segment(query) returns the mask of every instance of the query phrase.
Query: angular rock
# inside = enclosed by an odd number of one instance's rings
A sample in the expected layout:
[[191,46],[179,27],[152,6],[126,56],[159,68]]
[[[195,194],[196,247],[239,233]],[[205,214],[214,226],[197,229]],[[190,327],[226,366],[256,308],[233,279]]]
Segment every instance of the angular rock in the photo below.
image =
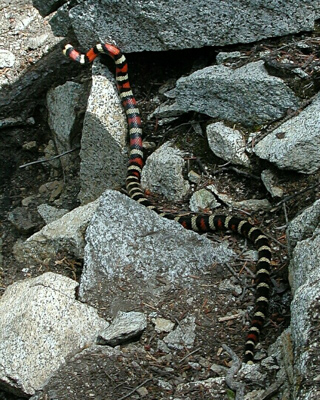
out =
[[279,168],[293,170],[301,173],[312,174],[320,168],[320,95],[317,95],[313,102],[303,110],[296,116],[285,122],[259,142],[257,144],[254,149],[255,153],[261,158],[265,159],[275,164]]
[[228,390],[226,386],[225,377],[213,377],[205,380],[183,383],[179,384],[175,393],[176,396],[179,396],[178,399],[183,399],[186,393],[190,393],[194,392],[197,393],[202,392],[208,393],[209,398],[216,399],[228,399]]
[[52,31],[55,36],[60,36],[67,37],[72,26],[71,23],[69,16],[69,3],[63,5],[55,12],[51,18],[50,23]]
[[190,210],[194,212],[200,212],[206,209],[213,209],[218,207],[222,205],[217,201],[215,195],[214,197],[213,193],[208,190],[203,188],[193,193],[193,194],[190,199],[189,204]]
[[176,148],[172,147],[170,143],[166,143],[151,154],[146,161],[145,165],[142,172],[141,182],[143,187],[150,190],[151,192],[161,194],[171,201],[181,200],[186,194],[190,187],[189,183],[184,178],[182,173],[185,162],[182,156],[182,152]]
[[28,40],[27,44],[28,48],[32,49],[36,49],[44,45],[47,40],[49,36],[48,34],[44,34],[39,36],[33,37],[32,37]]
[[98,205],[99,199],[94,202],[77,208],[66,214],[59,219],[52,222],[30,237],[24,242],[17,242],[14,247],[14,253],[15,257],[19,262],[30,263],[40,263],[49,258],[55,259],[58,252],[67,251],[67,253],[76,257],[82,257],[84,249],[84,233],[88,224],[91,219],[94,212]]
[[7,50],[0,50],[0,69],[5,68],[10,68],[14,66],[15,60],[15,55],[11,52]]
[[39,225],[39,221],[36,221],[31,212],[25,207],[16,207],[15,209],[11,211],[8,215],[8,220],[14,225],[17,230],[25,234],[30,234],[37,230],[37,229]]
[[262,210],[267,211],[271,209],[271,203],[266,199],[246,199],[248,200],[238,201],[231,201],[230,205],[235,208],[240,209],[251,210],[249,211],[256,212]]
[[74,280],[52,273],[46,273],[38,277],[18,282],[8,287],[0,300],[0,317],[1,321],[0,340],[0,383],[9,390],[20,395],[32,395],[43,386],[48,379],[65,361],[68,355],[73,354],[86,346],[93,344],[99,333],[109,324],[99,317],[96,310],[80,302],[75,300],[75,288],[79,285]]
[[169,348],[174,348],[172,349],[180,350],[184,348],[192,348],[196,337],[195,331],[196,327],[195,320],[196,320],[195,316],[191,315],[192,316],[188,316],[179,322],[179,325],[162,340],[167,344]]
[[47,204],[42,204],[37,207],[38,212],[46,223],[47,224],[48,224],[60,218],[64,215],[68,213],[68,209],[59,209],[55,207],[51,206]]
[[319,395],[318,384],[319,374],[316,367],[319,357],[319,347],[320,337],[318,333],[319,319],[319,284],[320,280],[319,245],[320,232],[319,225],[319,200],[309,207],[291,222],[287,231],[287,237],[293,248],[289,270],[292,289],[294,296],[291,306],[291,326],[285,330],[273,345],[269,349],[269,355],[276,358],[281,368],[278,373],[278,379],[282,376],[284,383],[281,390],[285,398],[291,398],[295,400],[317,399]]
[[235,208],[240,209],[244,209],[252,211],[256,211],[263,210],[268,211],[271,207],[271,203],[266,199],[250,199],[239,201],[235,201],[228,195],[219,192],[215,185],[211,185],[207,186],[207,190],[211,190],[216,196],[216,197],[229,206]]
[[33,117],[28,118],[14,117],[9,117],[5,118],[2,118],[0,121],[0,129],[16,126],[25,125],[23,126],[30,125],[34,125],[35,123],[35,121]]
[[99,60],[95,60],[93,67],[92,86],[85,116],[82,135],[80,156],[81,160],[80,172],[81,190],[79,194],[79,198],[82,204],[96,199],[106,188],[120,188],[125,181],[127,160],[127,149],[126,145],[127,133],[127,121],[120,100],[113,76]]
[[196,172],[192,170],[190,170],[188,174],[188,177],[189,181],[195,184],[199,184],[201,180],[201,175],[200,175]]
[[246,145],[245,140],[243,136],[240,131],[228,127],[222,122],[217,122],[207,126],[206,131],[209,145],[213,153],[224,160],[229,161],[233,164],[242,165],[248,167],[250,166],[250,161],[248,157],[245,152]]
[[66,2],[66,0],[48,0],[44,1],[40,0],[32,0],[33,4],[33,6],[37,8],[39,12],[42,16],[46,16],[58,9],[63,2]]
[[315,232],[316,228],[320,229],[320,200],[317,200],[313,205],[307,208],[292,220],[289,224],[287,230],[287,238],[291,248],[294,248],[297,243],[298,242],[311,237]]
[[[49,91],[47,95],[47,104],[49,116],[48,119],[49,125],[53,134],[58,155],[71,149],[72,131],[79,110],[79,106],[84,95],[84,90],[83,85],[70,81]],[[60,158],[60,162],[64,168],[67,166],[70,156],[65,156]]]
[[293,251],[291,261],[289,267],[291,290],[292,288],[293,293],[302,285],[313,282],[320,279],[320,227],[318,224],[318,229],[313,236],[307,239],[301,241],[297,243]]
[[[101,198],[101,202],[87,230],[86,236],[85,263],[80,286],[80,296],[82,300],[104,309],[110,315],[116,315],[118,311],[140,310],[142,302],[159,302],[166,299],[165,293],[178,287],[185,288],[178,301],[184,304],[190,296],[189,289],[196,293],[196,288],[203,280],[207,282],[206,273],[209,266],[216,262],[224,262],[232,257],[233,252],[222,243],[217,245],[206,238],[184,228],[174,221],[170,221],[160,217],[155,213],[118,192],[106,191]],[[189,280],[192,275],[199,276],[197,280]]]
[[[301,31],[313,30],[319,4],[319,0],[291,0],[285,1],[275,0],[266,7],[255,1],[251,0],[245,3],[230,1],[209,0],[175,1],[174,6],[169,2],[155,2],[151,0],[146,0],[119,2],[111,0],[106,0],[98,3],[94,0],[75,2],[68,12],[69,21],[65,16],[62,22],[57,20],[51,21],[56,35],[61,36],[72,27],[79,42],[85,48],[89,48],[98,41],[113,41],[121,46],[125,52],[148,51],[189,48],[197,48],[205,46],[219,46],[236,43],[248,43],[275,36],[281,36]],[[196,35],[189,34],[196,31]]]
[[123,312],[119,311],[115,318],[109,327],[101,333],[98,339],[98,344],[106,344],[110,346],[115,346],[136,337],[142,333],[146,329],[147,323],[147,319],[145,314],[138,312]]
[[183,110],[182,112],[180,108],[176,103],[170,104],[165,104],[162,104],[156,108],[154,112],[150,115],[150,119],[153,118],[157,118],[163,120],[163,119],[168,120],[168,119],[172,121],[173,120],[177,117],[183,114]]
[[282,197],[283,195],[283,189],[275,184],[274,181],[276,177],[274,173],[270,170],[267,169],[262,171],[261,175],[261,179],[264,185],[272,197]]
[[250,126],[263,124],[267,122],[273,121],[285,115],[288,109],[297,109],[300,103],[300,101],[282,79],[269,75],[265,69],[263,61],[257,61],[243,66],[234,70],[228,67],[221,65],[206,67],[178,80],[176,86],[176,101],[181,110],[188,111],[194,111],[206,114],[212,117],[243,124],[245,126]]
[[216,56],[216,62],[218,65],[221,64],[232,61],[237,60],[239,60],[241,57],[241,52],[239,51],[236,51],[232,52],[219,52]]
[[164,318],[161,318],[159,317],[153,320],[153,321],[155,325],[155,331],[159,333],[164,332],[171,332],[173,329],[175,324],[171,321]]
[[[319,388],[318,384],[319,376],[319,357],[320,335],[318,327],[320,323],[320,293],[320,267],[319,262],[313,267],[318,270],[317,277],[313,276],[308,282],[297,289],[291,307],[291,329],[294,352],[294,381],[292,387],[292,395],[295,400],[302,400],[306,399],[315,400],[319,398]],[[318,261],[319,259],[319,250],[318,252]]]

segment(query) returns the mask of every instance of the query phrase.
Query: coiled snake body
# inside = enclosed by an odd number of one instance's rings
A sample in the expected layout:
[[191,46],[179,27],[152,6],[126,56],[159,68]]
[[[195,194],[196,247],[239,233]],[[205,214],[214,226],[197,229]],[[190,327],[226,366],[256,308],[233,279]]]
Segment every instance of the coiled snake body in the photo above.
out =
[[144,163],[143,158],[141,116],[131,89],[128,77],[128,65],[125,57],[117,47],[111,44],[97,44],[85,54],[81,54],[70,45],[65,46],[64,53],[73,60],[82,64],[90,63],[100,54],[106,54],[112,58],[116,67],[116,80],[121,101],[127,117],[130,141],[130,153],[127,171],[126,188],[131,198],[157,213],[161,216],[178,222],[187,229],[199,232],[206,232],[220,230],[230,230],[243,236],[251,241],[258,250],[258,259],[255,278],[256,284],[256,296],[254,313],[246,340],[244,354],[244,362],[253,363],[254,351],[255,347],[259,340],[260,333],[267,314],[269,301],[271,252],[268,239],[259,228],[254,226],[244,219],[222,215],[195,215],[191,214],[182,216],[162,212],[146,199],[140,183],[141,174]]

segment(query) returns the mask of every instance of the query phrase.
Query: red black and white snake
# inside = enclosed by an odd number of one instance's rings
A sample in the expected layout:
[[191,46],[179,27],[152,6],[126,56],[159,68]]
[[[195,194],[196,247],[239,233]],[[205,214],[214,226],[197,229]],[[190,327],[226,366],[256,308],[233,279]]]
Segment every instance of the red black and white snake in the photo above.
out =
[[153,205],[145,196],[140,181],[143,164],[142,129],[141,116],[128,79],[128,65],[125,57],[117,47],[111,44],[97,44],[85,54],[81,54],[70,45],[65,45],[64,54],[73,60],[82,64],[90,63],[100,54],[106,54],[112,58],[116,67],[116,80],[121,101],[127,117],[130,141],[130,153],[127,171],[126,186],[127,191],[131,198],[157,213],[161,216],[176,221],[186,228],[198,232],[206,232],[220,230],[230,230],[243,236],[251,241],[258,250],[258,259],[255,278],[256,284],[256,296],[254,313],[246,340],[244,354],[244,362],[253,363],[254,353],[268,309],[270,290],[270,277],[271,251],[267,237],[257,228],[244,219],[222,215],[176,215],[162,212]]

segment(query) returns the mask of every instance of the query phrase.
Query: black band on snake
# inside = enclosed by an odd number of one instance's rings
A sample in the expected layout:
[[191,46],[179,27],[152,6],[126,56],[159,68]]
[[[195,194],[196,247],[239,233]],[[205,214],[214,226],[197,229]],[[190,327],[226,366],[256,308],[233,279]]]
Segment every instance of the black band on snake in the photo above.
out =
[[258,250],[258,259],[255,278],[256,284],[256,294],[254,315],[246,339],[244,355],[244,362],[253,363],[254,353],[268,309],[270,290],[270,275],[271,251],[268,240],[261,230],[241,218],[222,215],[185,215],[181,216],[168,213],[164,213],[159,210],[146,199],[140,183],[141,174],[143,166],[142,127],[140,113],[131,89],[128,77],[128,66],[125,57],[117,47],[111,44],[98,44],[85,54],[81,54],[70,45],[65,46],[64,53],[73,60],[82,64],[91,63],[100,53],[106,54],[112,58],[116,67],[116,81],[121,101],[127,117],[130,141],[130,154],[127,171],[126,188],[131,198],[157,213],[161,216],[178,222],[187,229],[199,232],[206,232],[220,230],[230,230],[243,236],[251,241]]

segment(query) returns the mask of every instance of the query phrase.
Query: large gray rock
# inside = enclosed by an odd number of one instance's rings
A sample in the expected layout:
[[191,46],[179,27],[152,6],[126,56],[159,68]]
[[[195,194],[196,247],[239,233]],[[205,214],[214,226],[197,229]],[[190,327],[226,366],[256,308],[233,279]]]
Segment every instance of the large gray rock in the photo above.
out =
[[[53,134],[58,155],[71,149],[71,143],[72,139],[71,137],[72,131],[81,102],[81,100],[84,95],[84,90],[83,85],[70,81],[49,91],[47,95],[47,104],[49,117],[48,119],[49,125]],[[66,167],[69,160],[69,156],[60,157],[60,161],[63,167]]]
[[297,109],[300,103],[300,101],[282,79],[269,75],[265,69],[263,60],[247,64],[239,68],[234,70],[223,65],[211,66],[197,71],[186,77],[182,77],[177,81],[175,93],[176,95],[176,101],[181,110],[186,111],[194,111],[206,114],[212,117],[240,123],[246,126],[258,125],[275,120],[286,114],[288,109]]
[[[291,306],[291,326],[292,340],[294,347],[294,379],[292,391],[294,400],[315,400],[319,399],[320,392],[318,383],[319,377],[319,360],[320,354],[319,350],[320,346],[320,331],[319,333],[320,315],[319,305],[320,303],[320,267],[319,262],[314,267],[318,269],[317,277],[313,276],[316,279],[311,279],[297,290]],[[319,250],[318,252],[318,261],[319,259]]]
[[94,343],[100,332],[108,326],[107,322],[99,317],[96,310],[80,302],[75,300],[75,290],[79,283],[68,278],[52,273],[46,273],[38,277],[15,283],[7,288],[0,301],[0,317],[1,321],[0,338],[0,382],[9,390],[21,395],[31,395],[41,388],[48,379],[65,361],[68,355],[73,354]]
[[292,253],[292,257],[289,268],[292,290],[294,297],[291,306],[291,333],[294,353],[293,366],[292,398],[295,400],[302,400],[307,399],[313,400],[318,399],[320,394],[318,385],[319,375],[318,364],[319,366],[319,356],[320,336],[319,331],[320,317],[320,232],[319,209],[319,200],[314,205],[308,208],[291,222],[288,229],[288,237],[291,244],[295,246]]
[[127,160],[128,160],[126,143],[127,137],[127,123],[125,114],[121,104],[113,75],[101,64],[99,60],[95,60],[93,67],[92,86],[85,116],[81,142],[81,149],[80,154],[81,162],[80,171],[81,189],[79,194],[79,198],[82,204],[95,200],[105,189],[112,188],[112,189],[121,187],[125,181]]
[[320,166],[320,95],[318,95],[310,105],[303,110],[296,116],[285,122],[262,140],[255,146],[254,151],[259,157],[267,160],[277,165],[277,168],[293,170],[303,173],[310,174],[318,170]]
[[[188,298],[196,294],[196,288],[203,280],[207,282],[206,272],[211,264],[228,261],[233,253],[225,244],[214,244],[204,236],[201,236],[194,232],[185,230],[180,224],[162,218],[155,213],[127,197],[115,191],[106,191],[101,198],[100,204],[87,230],[86,237],[87,244],[85,248],[85,263],[80,286],[80,296],[82,300],[101,307],[107,314],[116,315],[117,311],[140,310],[142,302],[158,302],[166,299],[165,293],[178,287],[187,289],[180,295],[179,302],[183,303]],[[199,279],[193,280],[189,277],[197,275]]]
[[153,51],[188,48],[207,46],[218,46],[235,43],[245,43],[257,41],[269,37],[280,36],[313,29],[317,10],[319,14],[319,0],[274,0],[268,3],[252,0],[245,2],[241,1],[197,0],[185,1],[179,0],[173,1],[131,0],[121,1],[107,0],[101,1],[100,0],[79,1],[68,11],[66,7],[52,20],[52,28],[57,36],[63,36],[71,26],[81,45],[85,48],[89,48],[98,41],[114,41],[126,52],[149,50]]
[[171,201],[178,201],[186,195],[190,187],[189,182],[183,178],[183,170],[185,163],[183,158],[183,154],[179,149],[172,147],[170,143],[166,143],[151,154],[148,158],[142,172],[141,182],[143,187],[150,190],[151,192],[161,194]]

